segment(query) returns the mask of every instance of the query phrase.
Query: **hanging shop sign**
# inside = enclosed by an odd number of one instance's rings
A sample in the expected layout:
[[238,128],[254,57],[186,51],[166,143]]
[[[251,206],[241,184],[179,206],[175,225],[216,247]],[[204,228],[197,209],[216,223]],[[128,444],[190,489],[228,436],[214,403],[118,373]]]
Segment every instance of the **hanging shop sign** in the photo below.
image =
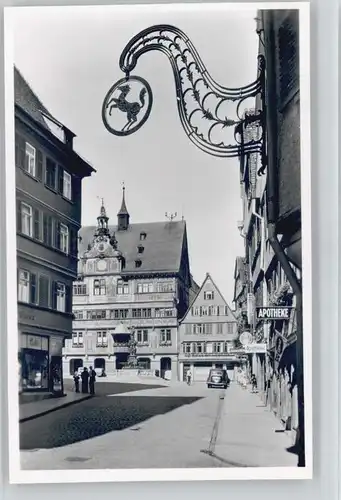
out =
[[271,321],[285,320],[289,320],[291,315],[292,307],[283,306],[272,306],[268,307],[256,307],[256,316],[258,320]]
[[244,346],[244,349],[245,353],[250,354],[263,354],[267,352],[267,345],[264,343],[256,343],[252,344],[249,344]]
[[275,340],[275,356],[274,354],[275,368],[277,369],[285,349],[286,343],[286,339],[280,333],[276,331]]

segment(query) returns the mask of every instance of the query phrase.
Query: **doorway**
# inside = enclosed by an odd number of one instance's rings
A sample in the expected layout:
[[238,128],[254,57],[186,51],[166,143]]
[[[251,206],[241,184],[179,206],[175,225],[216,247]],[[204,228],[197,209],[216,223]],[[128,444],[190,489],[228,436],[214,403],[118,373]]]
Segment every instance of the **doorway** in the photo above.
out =
[[80,370],[83,366],[83,360],[79,358],[75,358],[77,359],[71,359],[70,362],[70,375],[74,375],[75,372]]

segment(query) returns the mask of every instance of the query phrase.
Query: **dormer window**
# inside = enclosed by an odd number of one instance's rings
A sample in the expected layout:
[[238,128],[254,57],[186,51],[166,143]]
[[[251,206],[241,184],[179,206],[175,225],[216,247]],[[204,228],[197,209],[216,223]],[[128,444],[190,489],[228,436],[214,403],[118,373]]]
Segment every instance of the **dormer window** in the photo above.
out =
[[143,245],[139,244],[137,248],[139,254],[142,254],[144,252],[144,248]]
[[140,240],[142,241],[146,239],[147,234],[145,232],[141,232],[140,235]]
[[140,260],[136,260],[135,263],[135,267],[137,268],[141,267],[142,263],[142,261]]

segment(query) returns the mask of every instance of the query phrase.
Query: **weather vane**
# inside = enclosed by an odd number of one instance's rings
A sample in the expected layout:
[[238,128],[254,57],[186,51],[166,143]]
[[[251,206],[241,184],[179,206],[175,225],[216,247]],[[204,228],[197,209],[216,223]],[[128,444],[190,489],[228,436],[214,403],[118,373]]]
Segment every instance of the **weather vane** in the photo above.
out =
[[170,220],[171,223],[177,216],[177,212],[173,213],[175,214],[170,213],[172,214],[168,214],[166,211],[165,216],[166,218]]

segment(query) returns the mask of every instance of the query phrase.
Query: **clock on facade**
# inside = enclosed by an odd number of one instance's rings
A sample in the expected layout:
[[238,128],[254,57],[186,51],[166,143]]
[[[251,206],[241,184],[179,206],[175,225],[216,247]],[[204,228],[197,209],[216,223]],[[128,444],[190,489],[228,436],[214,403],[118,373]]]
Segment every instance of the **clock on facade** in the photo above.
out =
[[99,260],[97,263],[97,270],[100,271],[105,271],[107,268],[107,261],[105,260]]

